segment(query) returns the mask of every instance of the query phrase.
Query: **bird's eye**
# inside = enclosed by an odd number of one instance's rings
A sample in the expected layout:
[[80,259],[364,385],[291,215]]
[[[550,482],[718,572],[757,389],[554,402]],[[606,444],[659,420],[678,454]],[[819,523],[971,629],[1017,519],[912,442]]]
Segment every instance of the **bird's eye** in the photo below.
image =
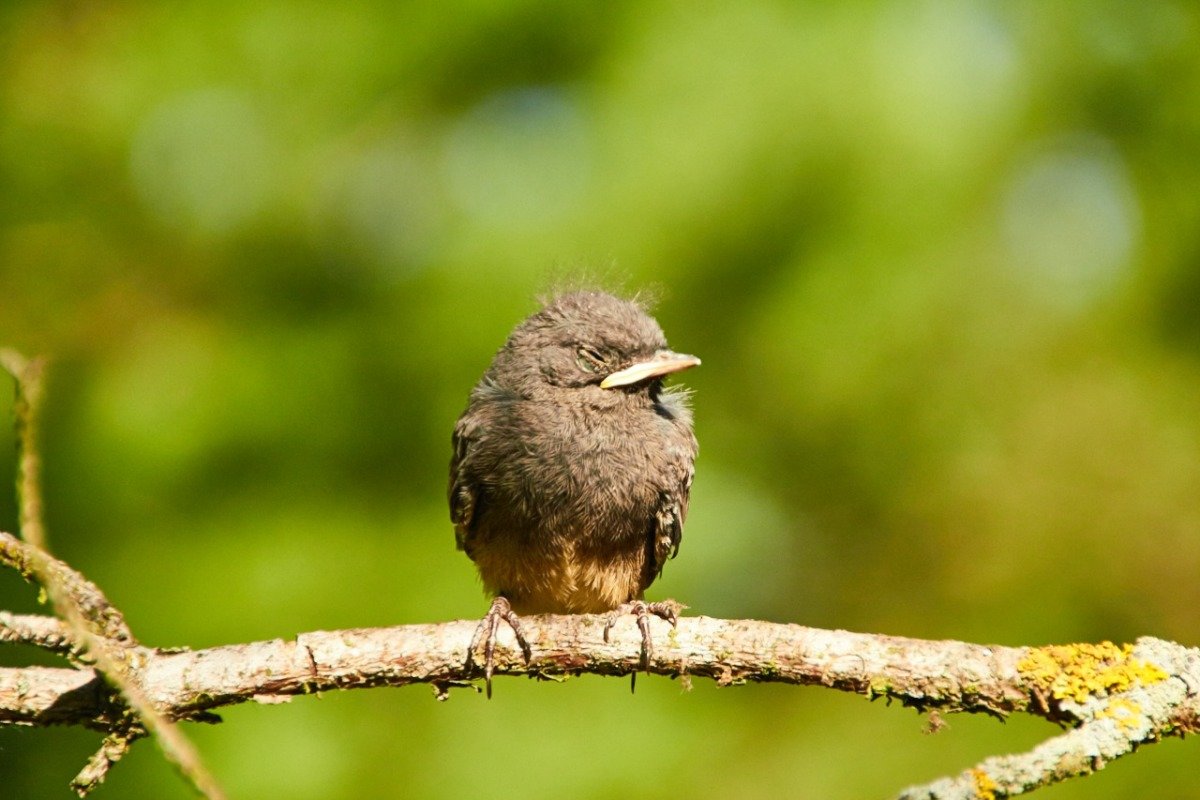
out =
[[598,372],[604,365],[605,359],[600,351],[593,347],[585,346],[578,349],[577,360],[577,364],[584,370],[588,372]]

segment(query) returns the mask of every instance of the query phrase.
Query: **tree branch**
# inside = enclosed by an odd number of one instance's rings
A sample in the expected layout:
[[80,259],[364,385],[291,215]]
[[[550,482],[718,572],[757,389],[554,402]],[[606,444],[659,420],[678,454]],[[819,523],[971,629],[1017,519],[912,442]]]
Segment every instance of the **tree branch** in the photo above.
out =
[[[720,685],[762,682],[821,685],[928,710],[1004,715],[1022,711],[1075,728],[1022,755],[989,759],[959,776],[902,792],[901,798],[1007,797],[1091,771],[1147,742],[1200,729],[1200,650],[1146,637],[1133,646],[1075,645],[1040,648],[1001,647],[824,630],[766,622],[697,617],[680,619],[677,629],[658,619],[650,620],[656,644],[649,671],[660,675],[714,678]],[[243,702],[278,703],[299,695],[332,690],[429,683],[441,698],[478,676],[464,672],[466,651],[477,622],[458,622],[308,633],[295,637],[191,651],[137,648],[139,684],[150,702],[168,718],[213,720],[212,710]],[[604,616],[523,616],[534,658],[526,665],[511,638],[503,638],[497,653],[496,674],[548,678],[585,673],[622,676],[638,669],[641,639],[634,625],[618,625],[604,641]],[[0,670],[0,724],[80,724],[103,728],[121,702],[88,670],[29,668]]]
[[20,529],[25,542],[6,534],[0,535],[0,560],[40,585],[52,607],[67,625],[73,655],[93,660],[100,673],[119,690],[134,716],[113,722],[105,743],[72,784],[82,797],[102,781],[109,767],[126,751],[132,740],[148,730],[154,737],[166,757],[199,792],[211,800],[223,800],[225,794],[205,767],[193,744],[145,698],[129,656],[138,645],[120,613],[110,604],[97,587],[49,553],[42,509],[38,431],[44,387],[45,358],[26,359],[14,350],[0,348],[0,364],[16,380],[17,400],[15,405],[19,458],[17,492]]
[[[0,612],[0,641],[30,644],[67,656],[76,668],[0,668],[0,725],[40,726],[74,724],[105,732],[103,744],[71,784],[81,796],[95,788],[136,739],[151,735],[193,786],[212,799],[224,796],[177,725],[180,720],[219,722],[213,710],[248,701],[270,704],[321,691],[428,683],[444,701],[453,687],[470,686],[478,677],[465,664],[477,621],[307,633],[296,637],[198,650],[149,648],[137,642],[121,614],[95,585],[45,550],[35,442],[42,364],[0,350],[0,363],[19,379],[18,425],[22,452],[19,474],[20,517],[26,542],[0,532],[0,561],[41,586],[60,618]],[[824,630],[758,621],[684,617],[676,627],[651,616],[655,645],[648,671],[689,681],[694,676],[713,678],[721,686],[760,682],[819,685],[937,712],[983,713],[1002,718],[1014,712],[1032,713],[1070,729],[1026,753],[990,758],[963,773],[901,792],[899,800],[1010,797],[1102,768],[1107,762],[1166,736],[1200,732],[1200,649],[1151,638],[1120,646],[1109,643],[1032,647],[1005,647]],[[521,620],[533,654],[526,664],[509,629],[501,627],[495,674],[554,679],[577,674],[626,675],[640,668],[642,636],[631,618],[605,635],[606,616],[525,616]]]
[[56,618],[47,616],[14,614],[6,611],[0,611],[0,643],[17,643],[33,645],[67,657],[77,663],[83,663],[82,652],[73,641],[71,629],[65,623]]
[[220,800],[225,794],[201,762],[199,754],[169,716],[163,715],[142,688],[141,657],[148,650],[137,643],[121,614],[94,584],[72,569],[36,546],[0,531],[0,562],[19,571],[25,578],[41,584],[55,609],[66,622],[56,630],[47,622],[32,623],[29,618],[9,615],[8,622],[16,624],[3,639],[15,638],[48,647],[55,635],[65,634],[71,640],[62,644],[79,659],[93,661],[99,674],[115,686],[132,718],[126,713],[114,714],[115,698],[104,699],[102,711],[85,724],[105,730],[111,735],[72,785],[82,796],[96,786],[134,738],[134,728],[152,732],[165,755],[205,797]]

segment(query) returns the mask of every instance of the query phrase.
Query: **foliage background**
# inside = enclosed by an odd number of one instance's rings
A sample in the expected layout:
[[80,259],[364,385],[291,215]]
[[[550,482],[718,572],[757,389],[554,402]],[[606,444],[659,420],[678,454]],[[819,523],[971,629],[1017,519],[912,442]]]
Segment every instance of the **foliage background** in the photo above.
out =
[[[1200,644],[1200,102],[1200,11],[1186,2],[675,3],[671,2],[255,3],[8,2],[0,13],[0,343],[55,356],[44,435],[49,528],[56,551],[106,589],[145,643],[197,647],[332,628],[476,617],[486,608],[469,561],[454,551],[444,498],[450,430],[471,385],[537,294],[585,274],[614,287],[660,286],[659,318],[675,346],[705,359],[685,380],[695,389],[702,452],[684,549],[652,594],[682,598],[698,613],[1017,645],[1155,635]],[[924,737],[919,716],[828,691],[638,682],[582,678],[558,686],[500,679],[493,703],[461,690],[441,705],[424,688],[332,694],[279,707],[232,708],[224,725],[189,729],[234,797],[809,797],[878,797],[1055,733],[1042,722],[951,718],[948,731]],[[59,797],[98,739],[80,730],[1,731],[0,783],[9,797]],[[1197,797],[1195,742],[1166,742],[1045,798]],[[190,797],[150,744],[141,744],[113,773],[101,797]],[[35,610],[33,593],[10,574],[0,575],[0,607]],[[0,480],[12,485],[9,425],[0,434]],[[13,498],[0,492],[0,529],[15,529]],[[27,663],[38,654],[4,650],[3,663]]]

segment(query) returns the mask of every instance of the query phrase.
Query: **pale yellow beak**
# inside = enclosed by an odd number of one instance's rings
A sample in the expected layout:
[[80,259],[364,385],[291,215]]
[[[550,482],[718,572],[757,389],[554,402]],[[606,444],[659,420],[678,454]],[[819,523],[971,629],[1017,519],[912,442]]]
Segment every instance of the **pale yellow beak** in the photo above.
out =
[[624,369],[609,375],[600,383],[600,387],[605,389],[631,385],[650,379],[659,377],[700,365],[700,359],[694,356],[676,353],[668,350],[660,350],[650,359],[636,363]]

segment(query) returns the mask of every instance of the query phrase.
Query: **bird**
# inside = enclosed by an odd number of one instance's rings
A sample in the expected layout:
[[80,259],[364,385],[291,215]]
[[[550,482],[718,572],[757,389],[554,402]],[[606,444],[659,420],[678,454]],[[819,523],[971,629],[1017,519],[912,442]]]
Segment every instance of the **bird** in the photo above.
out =
[[466,665],[470,671],[481,643],[485,650],[484,677],[490,699],[496,635],[502,621],[512,628],[527,664],[532,656],[518,615],[548,613],[607,613],[604,637],[623,614],[635,614],[642,637],[641,667],[646,670],[653,650],[647,617],[652,614],[676,624],[681,605],[672,600],[645,602],[644,593],[680,548],[698,449],[688,391],[663,385],[668,375],[700,365],[700,358],[670,350],[662,329],[637,297],[628,300],[600,290],[575,290],[551,296],[540,309],[515,327],[469,395],[467,407],[454,425],[448,496],[457,547],[473,561],[492,602],[469,644]]

